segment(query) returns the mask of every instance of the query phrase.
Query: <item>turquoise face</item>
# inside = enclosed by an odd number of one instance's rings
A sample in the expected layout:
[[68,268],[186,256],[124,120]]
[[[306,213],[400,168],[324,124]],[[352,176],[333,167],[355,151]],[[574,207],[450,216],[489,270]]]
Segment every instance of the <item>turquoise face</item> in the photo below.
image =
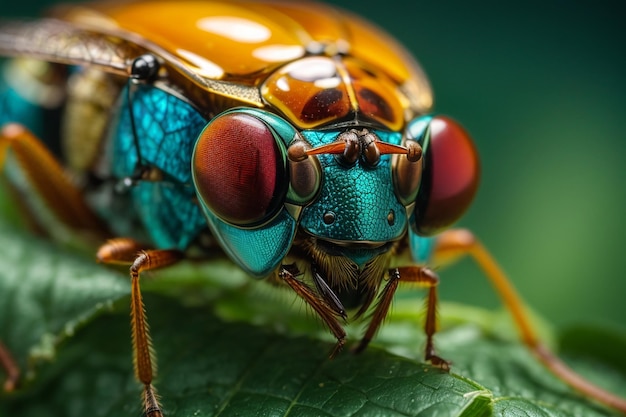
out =
[[[373,164],[360,157],[348,165],[340,156],[324,153],[298,158],[298,144],[309,149],[317,149],[324,145],[343,142],[337,137],[351,129],[307,130],[299,132],[287,121],[269,112],[247,108],[239,108],[222,113],[210,122],[201,134],[195,146],[192,162],[196,191],[211,230],[230,257],[251,274],[258,276],[266,275],[278,267],[289,250],[298,230],[315,238],[326,241],[344,256],[361,266],[387,248],[384,244],[401,238],[408,228],[407,211],[395,195],[391,154],[380,155]],[[377,141],[399,145],[402,139],[401,133],[370,131],[377,136]],[[272,161],[268,167],[265,161],[259,161],[259,154]],[[287,160],[290,168],[282,166]],[[274,175],[281,176],[274,182]]]
[[[382,155],[378,164],[372,168],[358,161],[354,166],[345,166],[333,155],[318,155],[323,171],[323,181],[317,199],[303,210],[300,222],[301,228],[310,235],[331,241],[356,242],[388,242],[401,238],[407,227],[406,209],[398,200],[394,191],[391,164],[391,155]],[[333,142],[341,131],[310,131],[302,131],[302,135],[313,148]],[[401,140],[401,134],[373,130],[382,141],[399,145]]]
[[[195,145],[192,166],[196,191],[207,221],[214,235],[231,258],[252,275],[265,276],[279,266],[290,249],[297,230],[335,246],[341,254],[361,266],[387,248],[384,244],[401,238],[407,230],[408,220],[405,208],[395,196],[391,154],[380,155],[373,164],[359,157],[349,165],[338,156],[326,153],[304,156],[301,148],[316,149],[327,144],[344,143],[337,137],[351,128],[298,131],[284,119],[266,111],[249,108],[239,108],[227,111],[215,117],[204,129]],[[370,131],[377,136],[377,141],[399,145],[402,139],[401,134],[381,131]]]

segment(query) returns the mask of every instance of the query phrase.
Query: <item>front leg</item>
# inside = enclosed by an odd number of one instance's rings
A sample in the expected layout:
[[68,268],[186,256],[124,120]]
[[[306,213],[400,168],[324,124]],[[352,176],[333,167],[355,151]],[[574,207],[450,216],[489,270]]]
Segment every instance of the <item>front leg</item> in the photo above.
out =
[[338,311],[336,305],[330,304],[305,283],[296,278],[300,273],[295,265],[282,265],[278,274],[281,279],[301,298],[313,309],[328,327],[338,341],[329,356],[333,358],[341,351],[345,343],[346,333],[337,317],[344,317],[343,311]]
[[182,259],[183,255],[179,250],[140,250],[141,245],[131,239],[120,238],[110,240],[99,249],[97,256],[99,262],[114,264],[130,264],[131,288],[131,322],[134,370],[136,378],[144,385],[144,417],[159,417],[163,416],[152,382],[155,367],[148,324],[140,287],[140,273],[172,265]]
[[392,269],[389,272],[389,280],[379,296],[375,311],[366,332],[358,346],[353,350],[357,353],[363,351],[367,346],[374,336],[388,313],[392,301],[400,281],[415,283],[421,286],[428,288],[427,307],[425,322],[425,332],[427,337],[425,351],[425,360],[430,361],[432,365],[439,367],[445,370],[449,370],[450,363],[437,355],[434,347],[434,343],[433,339],[438,327],[437,316],[437,311],[438,297],[437,288],[439,281],[437,274],[427,267],[411,266]]

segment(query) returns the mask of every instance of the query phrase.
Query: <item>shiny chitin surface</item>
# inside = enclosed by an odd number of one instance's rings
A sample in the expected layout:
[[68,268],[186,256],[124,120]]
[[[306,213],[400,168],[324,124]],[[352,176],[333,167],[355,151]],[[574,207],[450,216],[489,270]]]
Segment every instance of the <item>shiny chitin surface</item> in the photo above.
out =
[[[364,349],[382,324],[400,280],[428,287],[425,360],[447,370],[449,363],[436,355],[432,340],[436,329],[437,275],[421,264],[446,251],[472,255],[491,278],[514,315],[525,341],[554,373],[591,396],[626,411],[626,404],[574,376],[540,346],[514,292],[493,260],[467,231],[442,232],[464,214],[476,192],[480,173],[478,157],[469,135],[451,118],[430,114],[433,96],[419,65],[386,33],[351,13],[318,3],[233,1],[149,0],[92,3],[56,9],[52,17],[31,22],[0,23],[0,55],[18,57],[6,66],[0,85],[0,123],[14,123],[2,131],[0,148],[9,146],[18,159],[7,164],[10,178],[19,165],[33,180],[32,187],[68,227],[129,237],[108,240],[97,253],[100,262],[132,264],[132,323],[136,376],[144,385],[145,415],[162,416],[152,385],[150,341],[139,283],[139,273],[173,264],[188,254],[206,254],[218,247],[248,274],[286,284],[317,313],[337,339],[335,354],[345,343],[343,324],[349,313],[359,318],[373,305],[370,322],[357,350]],[[405,266],[397,255],[410,251],[416,263]],[[76,183],[69,181],[63,169],[70,170]],[[35,139],[20,123],[42,137]],[[430,237],[439,234],[436,245]]]

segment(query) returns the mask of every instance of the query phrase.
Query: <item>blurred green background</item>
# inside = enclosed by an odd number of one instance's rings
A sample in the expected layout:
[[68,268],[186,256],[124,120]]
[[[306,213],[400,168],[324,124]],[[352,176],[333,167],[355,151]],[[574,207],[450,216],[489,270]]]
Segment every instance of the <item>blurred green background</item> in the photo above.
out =
[[[478,3],[462,1],[336,1],[336,4],[369,18],[399,39],[416,56],[430,78],[435,94],[437,112],[449,114],[464,124],[474,137],[482,157],[483,179],[476,202],[459,224],[471,228],[484,242],[507,271],[526,300],[538,312],[559,326],[581,322],[608,323],[626,328],[626,223],[624,216],[626,209],[626,126],[626,50],[622,8],[619,1],[548,1],[504,2],[492,0]],[[441,298],[492,307],[500,305],[482,274],[467,260],[442,273]],[[1,17],[34,16],[53,1],[23,1],[0,5]]]

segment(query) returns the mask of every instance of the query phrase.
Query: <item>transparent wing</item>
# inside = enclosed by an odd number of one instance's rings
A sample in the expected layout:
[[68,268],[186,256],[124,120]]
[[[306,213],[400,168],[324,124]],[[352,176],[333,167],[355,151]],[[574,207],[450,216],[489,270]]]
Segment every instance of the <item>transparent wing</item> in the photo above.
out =
[[87,65],[101,67],[104,71],[127,75],[129,66],[134,58],[146,52],[144,48],[123,39],[83,29],[62,21],[51,19],[44,19],[28,22],[0,22],[0,55],[11,56],[19,56],[72,65]]
[[257,106],[263,105],[257,88],[232,82],[210,79],[199,74],[183,62],[145,39],[134,39],[134,35],[127,33],[110,33],[82,28],[70,23],[54,19],[41,19],[36,21],[6,22],[0,21],[0,56],[17,56],[70,65],[87,66],[95,66],[107,72],[128,76],[133,60],[142,54],[151,53],[160,58],[168,74],[166,79],[158,80],[161,85],[174,91],[178,91],[189,100],[196,103],[199,108],[203,108],[207,98],[206,92],[216,94]]

